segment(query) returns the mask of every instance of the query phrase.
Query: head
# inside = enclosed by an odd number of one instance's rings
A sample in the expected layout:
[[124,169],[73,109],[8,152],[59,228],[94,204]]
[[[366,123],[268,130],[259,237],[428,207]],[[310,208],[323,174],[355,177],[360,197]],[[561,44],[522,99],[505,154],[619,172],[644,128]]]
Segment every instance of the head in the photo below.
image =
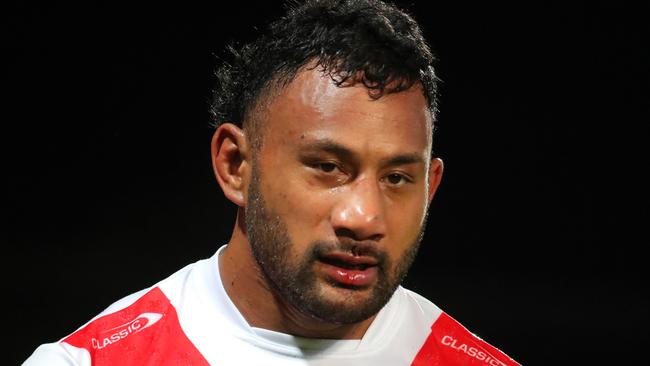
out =
[[218,126],[213,141],[213,153],[217,177],[227,197],[240,207],[245,219],[242,225],[255,260],[269,285],[283,301],[307,315],[330,323],[355,323],[371,317],[386,303],[407,272],[416,254],[425,225],[427,209],[441,178],[443,162],[432,157],[432,143],[436,106],[436,80],[431,64],[433,57],[415,21],[402,11],[378,1],[311,1],[289,10],[287,16],[271,24],[267,33],[239,50],[233,50],[234,60],[217,70],[218,83],[211,110]]

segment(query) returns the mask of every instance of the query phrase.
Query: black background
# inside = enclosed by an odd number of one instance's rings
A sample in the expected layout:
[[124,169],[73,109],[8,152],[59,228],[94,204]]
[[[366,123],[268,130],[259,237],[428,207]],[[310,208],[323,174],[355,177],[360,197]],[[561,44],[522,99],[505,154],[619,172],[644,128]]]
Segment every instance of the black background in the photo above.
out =
[[[446,173],[431,210],[424,246],[405,284],[427,297],[487,341],[525,365],[646,363],[649,300],[645,282],[648,211],[646,179],[649,95],[648,9],[614,1],[529,3],[525,2],[429,3],[400,2],[414,14],[438,56],[437,69],[442,82],[439,127],[433,148],[446,162]],[[186,264],[211,255],[229,236],[236,208],[224,199],[210,171],[208,102],[214,80],[212,71],[227,41],[251,39],[267,21],[283,13],[280,2],[192,5],[138,5],[113,3],[66,6],[14,2],[6,11],[4,88],[6,92],[2,114],[3,168],[7,185],[4,191],[3,277],[9,344],[8,365],[22,362],[39,343],[54,341],[73,331],[116,299],[157,282]]]

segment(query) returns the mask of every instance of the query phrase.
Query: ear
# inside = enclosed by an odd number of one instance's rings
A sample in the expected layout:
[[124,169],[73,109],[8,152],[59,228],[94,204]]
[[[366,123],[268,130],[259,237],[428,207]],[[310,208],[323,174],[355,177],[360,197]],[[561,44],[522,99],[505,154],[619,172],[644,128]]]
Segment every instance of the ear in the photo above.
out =
[[444,165],[443,161],[439,158],[435,158],[431,160],[429,171],[428,184],[428,200],[429,204],[430,204],[440,183],[444,169]]
[[213,136],[211,143],[211,153],[213,169],[217,180],[223,191],[225,196],[232,202],[241,207],[245,206],[245,197],[247,185],[248,170],[250,165],[248,145],[244,131],[232,123],[223,123],[218,127]]

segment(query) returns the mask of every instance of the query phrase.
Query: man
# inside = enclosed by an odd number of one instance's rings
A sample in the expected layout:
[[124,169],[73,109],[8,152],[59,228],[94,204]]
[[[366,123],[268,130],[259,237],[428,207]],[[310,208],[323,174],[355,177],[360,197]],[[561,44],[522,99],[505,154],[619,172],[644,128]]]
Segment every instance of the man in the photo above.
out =
[[272,25],[268,33],[235,53],[233,64],[220,67],[212,111],[218,126],[212,141],[213,169],[225,196],[239,207],[231,240],[212,257],[190,265],[157,284],[118,301],[73,334],[56,343],[43,345],[26,361],[26,365],[512,365],[518,364],[468,331],[429,301],[399,286],[416,255],[425,224],[428,207],[442,178],[443,162],[432,156],[432,136],[436,104],[436,79],[431,64],[433,57],[415,22],[403,12],[376,0],[344,1],[309,1]]

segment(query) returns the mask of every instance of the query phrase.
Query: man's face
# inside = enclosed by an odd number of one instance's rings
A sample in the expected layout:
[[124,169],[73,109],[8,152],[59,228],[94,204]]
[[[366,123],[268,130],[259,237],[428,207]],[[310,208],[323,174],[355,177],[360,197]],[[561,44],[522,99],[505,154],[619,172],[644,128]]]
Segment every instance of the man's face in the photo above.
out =
[[274,97],[262,115],[263,143],[255,155],[245,211],[247,232],[253,253],[263,272],[280,297],[303,313],[327,322],[345,324],[362,321],[377,313],[390,298],[414,259],[424,226],[429,198],[431,123],[425,100],[418,86],[371,101],[363,84],[340,88],[317,70],[301,71],[294,81]]

